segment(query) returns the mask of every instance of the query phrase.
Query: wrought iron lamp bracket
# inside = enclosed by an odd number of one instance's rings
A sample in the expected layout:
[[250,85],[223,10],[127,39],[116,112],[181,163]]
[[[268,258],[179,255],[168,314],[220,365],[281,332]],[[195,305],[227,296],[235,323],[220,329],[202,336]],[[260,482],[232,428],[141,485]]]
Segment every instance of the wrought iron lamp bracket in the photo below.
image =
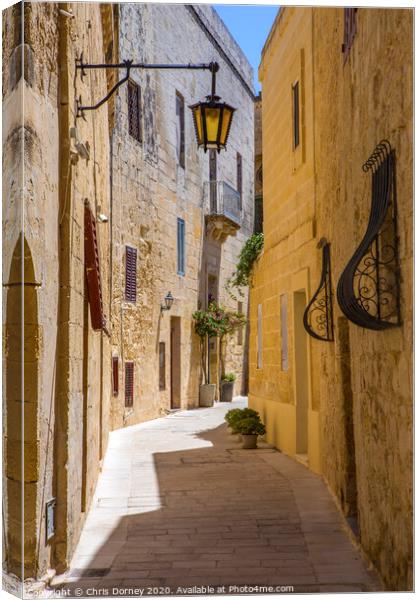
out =
[[126,75],[114,85],[105,97],[95,104],[91,106],[82,106],[80,97],[76,102],[77,112],[76,117],[84,117],[84,111],[91,111],[97,109],[109,100],[121,85],[128,81],[132,69],[146,69],[163,70],[176,69],[199,70],[209,70],[212,75],[212,92],[211,96],[215,98],[216,80],[216,74],[219,69],[219,65],[215,62],[194,64],[193,63],[183,64],[157,64],[135,63],[131,60],[126,60],[121,63],[111,64],[91,64],[83,62],[83,52],[76,60],[76,71],[80,71],[81,81],[87,74],[87,70],[94,69],[126,69]]
[[324,237],[318,242],[318,248],[322,248],[322,266],[320,283],[316,291],[305,310],[303,320],[304,327],[308,334],[317,340],[326,341],[334,341],[333,314],[333,297],[331,281],[330,245]]
[[362,167],[363,171],[372,173],[372,201],[368,225],[363,239],[341,275],[337,289],[337,299],[341,309],[348,319],[359,326],[374,330],[383,330],[401,325],[400,306],[400,275],[398,251],[396,182],[395,163],[395,152],[388,140],[382,140]]

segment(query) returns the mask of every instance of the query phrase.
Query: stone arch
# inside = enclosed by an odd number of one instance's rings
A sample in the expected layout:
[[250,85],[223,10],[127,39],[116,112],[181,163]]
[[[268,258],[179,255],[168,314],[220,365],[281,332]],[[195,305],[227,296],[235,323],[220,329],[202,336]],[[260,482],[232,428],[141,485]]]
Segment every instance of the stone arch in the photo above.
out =
[[6,554],[7,570],[23,578],[36,577],[37,519],[37,490],[39,474],[38,405],[38,371],[39,337],[37,286],[31,252],[25,237],[21,233],[13,252],[8,280],[5,286],[7,288],[4,356],[5,366],[5,426],[4,434],[6,493]]

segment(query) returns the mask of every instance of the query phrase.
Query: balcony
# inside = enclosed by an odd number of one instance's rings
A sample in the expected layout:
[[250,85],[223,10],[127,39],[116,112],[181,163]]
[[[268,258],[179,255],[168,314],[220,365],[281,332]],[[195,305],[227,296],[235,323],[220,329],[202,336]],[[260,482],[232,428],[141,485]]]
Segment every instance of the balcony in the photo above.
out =
[[241,198],[240,193],[226,182],[216,181],[209,181],[204,183],[204,197],[205,217],[207,229],[207,234],[216,241],[224,242],[229,235],[235,236],[241,225]]

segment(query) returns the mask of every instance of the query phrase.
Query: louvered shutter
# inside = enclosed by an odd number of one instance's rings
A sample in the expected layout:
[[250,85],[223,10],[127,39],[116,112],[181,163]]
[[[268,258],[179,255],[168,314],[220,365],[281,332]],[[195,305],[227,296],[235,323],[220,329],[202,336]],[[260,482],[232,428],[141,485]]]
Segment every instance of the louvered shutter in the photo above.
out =
[[137,249],[126,245],[126,286],[125,297],[126,301],[132,302],[136,302],[137,280]]
[[112,382],[113,396],[117,396],[119,392],[119,361],[118,357],[113,356],[115,357],[112,357]]
[[134,81],[130,80],[128,82],[128,118],[129,134],[140,142],[142,141],[141,130],[141,94],[140,87]]
[[133,407],[134,383],[134,362],[125,362],[125,407]]
[[100,270],[99,256],[96,231],[96,222],[88,201],[85,201],[85,242],[84,246],[85,252],[85,269],[87,281],[88,297],[90,309],[92,328],[99,331],[105,327],[105,320],[103,312],[103,307]]

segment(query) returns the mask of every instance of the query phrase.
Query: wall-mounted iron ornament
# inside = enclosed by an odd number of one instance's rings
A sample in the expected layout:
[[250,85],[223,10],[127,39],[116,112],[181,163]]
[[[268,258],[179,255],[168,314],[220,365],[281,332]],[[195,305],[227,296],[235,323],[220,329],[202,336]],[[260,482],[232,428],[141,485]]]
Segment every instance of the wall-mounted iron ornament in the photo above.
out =
[[334,341],[333,317],[331,275],[330,254],[330,245],[323,237],[318,244],[318,248],[322,248],[322,267],[320,284],[305,310],[303,318],[303,322],[305,329],[309,335],[316,339],[323,341]]
[[342,311],[350,321],[362,327],[374,330],[383,330],[400,325],[400,294],[397,223],[395,153],[388,140],[382,140],[362,167],[364,172],[372,171],[372,199],[371,210],[367,229],[362,241],[342,273],[337,288],[337,299]]

